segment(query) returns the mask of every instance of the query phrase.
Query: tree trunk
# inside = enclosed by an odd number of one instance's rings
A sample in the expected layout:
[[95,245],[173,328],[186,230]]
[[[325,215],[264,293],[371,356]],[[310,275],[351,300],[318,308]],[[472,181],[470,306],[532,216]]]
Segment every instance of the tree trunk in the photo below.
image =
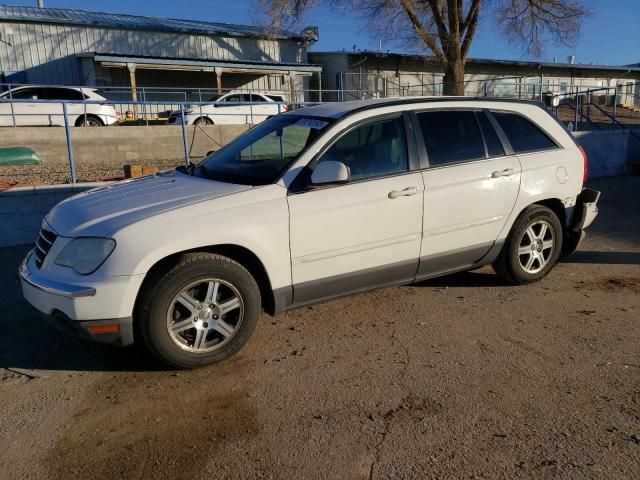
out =
[[443,91],[443,95],[448,96],[464,96],[464,62],[458,58],[454,60],[450,60],[444,68]]

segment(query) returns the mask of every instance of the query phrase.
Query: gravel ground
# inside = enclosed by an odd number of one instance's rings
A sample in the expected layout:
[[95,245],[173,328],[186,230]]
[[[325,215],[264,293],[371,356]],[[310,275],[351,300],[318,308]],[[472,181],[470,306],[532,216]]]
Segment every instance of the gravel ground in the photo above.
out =
[[[42,185],[71,183],[69,164],[64,161],[59,163],[45,163],[38,165],[12,166],[0,166],[0,183],[27,185]],[[77,163],[76,168],[76,174],[78,182],[90,182],[108,178],[123,176],[123,162],[108,162],[104,161],[87,164]],[[163,169],[173,168],[182,164],[180,160],[171,159],[150,161],[144,160],[137,160],[134,164],[146,166],[154,166]]]
[[384,289],[288,313],[274,318],[264,316],[247,348],[231,360],[198,371],[176,372],[164,370],[134,349],[114,349],[69,338],[43,324],[41,316],[22,301],[14,274],[26,248],[0,249],[0,312],[0,478],[152,478],[157,479],[294,478],[397,479],[426,478],[640,478],[640,178],[623,177],[597,180],[592,184],[603,191],[601,213],[578,253],[562,262],[544,281],[525,287],[504,287],[488,268],[403,287]]

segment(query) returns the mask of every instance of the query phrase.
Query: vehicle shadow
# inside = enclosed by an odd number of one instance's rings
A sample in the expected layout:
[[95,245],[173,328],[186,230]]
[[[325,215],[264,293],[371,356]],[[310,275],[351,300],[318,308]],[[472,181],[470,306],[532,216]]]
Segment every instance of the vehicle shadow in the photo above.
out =
[[37,311],[23,299],[17,273],[19,264],[30,247],[0,248],[0,263],[3,267],[0,271],[0,331],[0,368],[9,369],[81,371],[155,371],[167,369],[140,348],[131,347],[119,348],[95,343],[76,338],[58,330],[46,322],[46,316]]
[[412,285],[415,287],[429,287],[433,288],[456,287],[505,287],[510,285],[505,282],[489,268],[481,268],[483,269],[456,273],[444,276],[418,282]]
[[578,251],[573,254],[560,260],[562,263],[595,264],[602,264],[635,265],[640,264],[640,252],[601,251]]

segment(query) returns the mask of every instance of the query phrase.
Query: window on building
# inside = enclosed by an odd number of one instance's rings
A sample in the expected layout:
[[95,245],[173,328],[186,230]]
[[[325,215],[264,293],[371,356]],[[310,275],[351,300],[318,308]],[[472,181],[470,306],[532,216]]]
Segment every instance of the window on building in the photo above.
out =
[[438,166],[486,158],[481,134],[473,111],[457,110],[425,112],[417,114],[428,155],[430,166]]
[[538,127],[527,119],[520,115],[512,113],[494,111],[492,113],[507,137],[515,153],[521,153],[547,149],[556,147],[555,143]]
[[342,162],[350,168],[352,181],[389,174],[402,172],[408,170],[408,160],[404,130],[402,117],[398,117],[369,123],[355,128],[336,141],[322,156],[318,162],[329,161],[335,161]]
[[567,93],[568,89],[568,82],[566,81],[561,81],[560,84],[560,93]]

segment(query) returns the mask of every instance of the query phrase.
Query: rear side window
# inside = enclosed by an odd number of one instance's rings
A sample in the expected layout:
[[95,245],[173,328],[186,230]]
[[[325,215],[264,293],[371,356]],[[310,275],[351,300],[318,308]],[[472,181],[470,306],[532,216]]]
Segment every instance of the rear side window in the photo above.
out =
[[556,144],[541,130],[534,124],[523,116],[517,114],[504,112],[491,112],[505,133],[515,153],[521,153],[547,149],[556,147]]
[[438,111],[417,113],[418,118],[428,155],[430,166],[438,166],[485,158],[485,152],[482,137],[473,111],[454,110]]
[[84,100],[84,96],[80,91],[71,89],[57,88],[47,88],[44,92],[45,98],[52,100]]
[[502,144],[489,120],[484,112],[477,112],[477,118],[482,131],[487,148],[487,152],[490,157],[504,156],[505,154]]

